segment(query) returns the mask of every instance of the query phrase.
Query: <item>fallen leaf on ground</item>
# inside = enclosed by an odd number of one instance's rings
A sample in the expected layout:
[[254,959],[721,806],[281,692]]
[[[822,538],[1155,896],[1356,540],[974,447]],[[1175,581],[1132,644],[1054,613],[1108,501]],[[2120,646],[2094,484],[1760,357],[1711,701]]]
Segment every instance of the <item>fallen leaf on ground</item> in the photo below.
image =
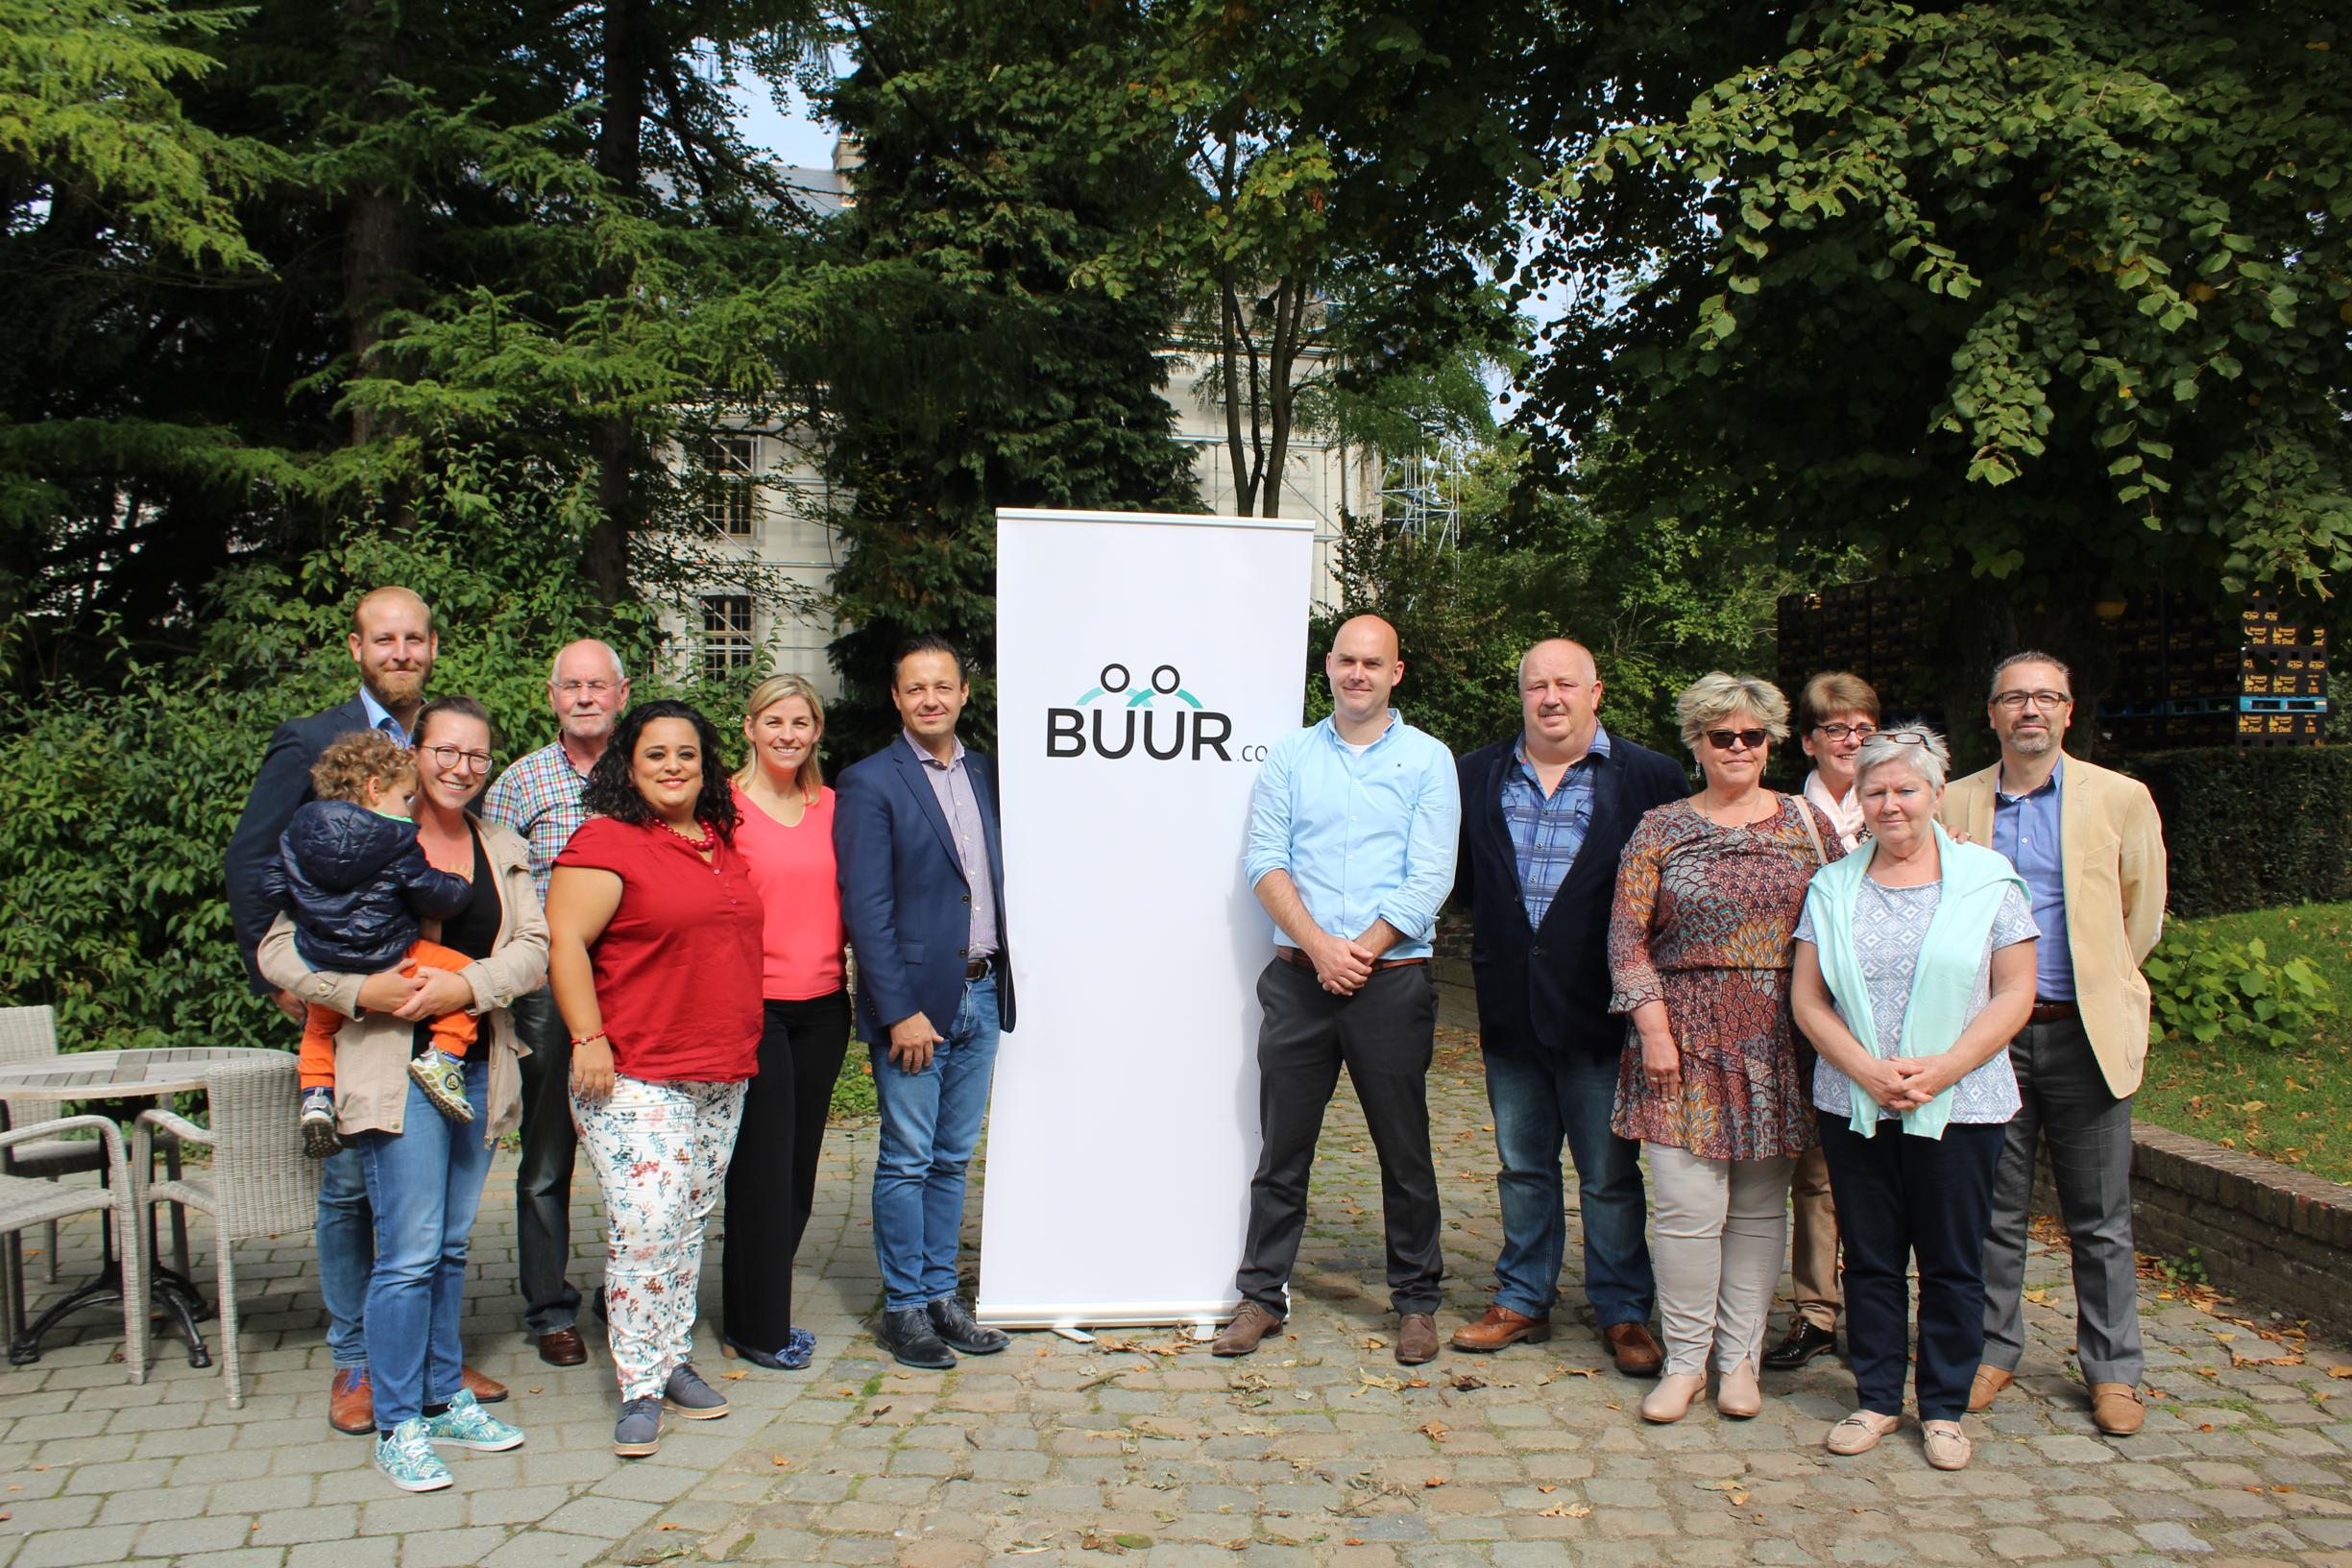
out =
[[1458,1391],[1469,1391],[1487,1387],[1487,1380],[1475,1374],[1465,1372],[1453,1374],[1448,1380],[1449,1387]]
[[1443,1422],[1433,1420],[1424,1424],[1417,1430],[1433,1440],[1442,1442],[1449,1433],[1450,1429]]
[[1375,1351],[1385,1348],[1389,1342],[1378,1335],[1368,1335],[1363,1337],[1360,1342],[1362,1349],[1369,1351]]
[[1558,1375],[1568,1377],[1578,1377],[1588,1379],[1597,1379],[1599,1369],[1596,1367],[1564,1367],[1556,1368]]
[[1447,1478],[1438,1477],[1432,1477],[1424,1480],[1422,1484],[1425,1489],[1434,1489],[1442,1487],[1447,1484]]
[[1749,1501],[1749,1492],[1743,1481],[1732,1478],[1718,1478],[1694,1482],[1694,1486],[1699,1489],[1721,1492],[1733,1506],[1743,1506]]
[[1393,1390],[1399,1390],[1405,1386],[1402,1379],[1373,1373],[1368,1369],[1359,1369],[1360,1385]]
[[722,1374],[722,1379],[730,1381],[741,1381],[748,1377],[748,1373],[744,1371],[733,1371]]
[[792,1461],[786,1457],[780,1454],[771,1453],[771,1465],[780,1468],[788,1467]]
[[1590,1514],[1591,1509],[1588,1505],[1582,1503],[1560,1504],[1538,1511],[1540,1517],[1549,1517],[1584,1518]]
[[2327,1376],[2332,1379],[2352,1379],[2352,1364],[2336,1365],[2328,1369]]

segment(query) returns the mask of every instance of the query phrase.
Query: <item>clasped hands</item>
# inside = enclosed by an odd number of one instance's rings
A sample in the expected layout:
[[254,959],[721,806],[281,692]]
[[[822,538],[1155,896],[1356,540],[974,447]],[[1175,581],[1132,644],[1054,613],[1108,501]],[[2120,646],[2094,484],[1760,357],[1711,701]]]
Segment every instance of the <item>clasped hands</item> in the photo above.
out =
[[1355,940],[1321,933],[1321,937],[1303,949],[1314,964],[1319,983],[1326,992],[1343,997],[1352,996],[1367,982],[1372,973],[1379,954]]
[[474,1000],[472,987],[455,973],[418,964],[411,975],[396,969],[370,976],[362,981],[358,995],[359,1005],[366,1011],[388,1013],[397,1018],[412,1022],[434,1018],[470,1007]]
[[1873,1058],[1870,1067],[1857,1077],[1863,1087],[1883,1109],[1900,1112],[1922,1108],[1957,1081],[1945,1056],[1918,1058]]

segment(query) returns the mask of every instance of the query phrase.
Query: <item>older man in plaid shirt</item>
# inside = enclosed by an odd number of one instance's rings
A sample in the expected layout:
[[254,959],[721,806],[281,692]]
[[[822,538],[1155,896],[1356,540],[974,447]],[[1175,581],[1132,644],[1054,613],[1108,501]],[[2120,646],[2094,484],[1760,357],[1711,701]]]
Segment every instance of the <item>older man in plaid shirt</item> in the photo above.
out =
[[[581,1293],[568,1282],[570,1202],[576,1146],[569,1100],[570,1044],[566,1028],[546,989],[514,1002],[513,1017],[530,1054],[522,1060],[523,1097],[522,1145],[517,1178],[518,1243],[527,1331],[536,1337],[540,1357],[552,1365],[578,1365],[587,1356],[575,1320]],[[552,661],[547,692],[560,728],[555,741],[515,761],[493,784],[484,800],[483,815],[512,828],[527,839],[531,873],[543,904],[552,864],[588,814],[581,798],[588,774],[604,751],[628,694],[628,681],[618,653],[602,641],[588,639],[566,645]]]

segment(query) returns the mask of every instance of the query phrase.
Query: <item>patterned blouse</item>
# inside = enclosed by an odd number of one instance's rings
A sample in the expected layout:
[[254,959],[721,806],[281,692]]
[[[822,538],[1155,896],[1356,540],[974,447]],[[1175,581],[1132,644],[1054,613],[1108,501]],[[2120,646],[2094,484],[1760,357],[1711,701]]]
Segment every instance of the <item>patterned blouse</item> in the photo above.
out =
[[[1648,1001],[1662,1001],[1681,1057],[1681,1092],[1671,1100],[1652,1089],[1643,1071],[1639,1035],[1629,1020],[1612,1128],[1622,1137],[1677,1146],[1712,1159],[1765,1159],[1798,1154],[1819,1142],[1806,1086],[1800,1077],[1789,1001],[1793,936],[1812,873],[1846,853],[1831,824],[1800,798],[1782,795],[1775,815],[1749,826],[1718,827],[1686,799],[1646,812],[1623,852],[1610,927],[1611,1011],[1627,1015]],[[1819,855],[1798,811],[1811,811],[1822,847]]]

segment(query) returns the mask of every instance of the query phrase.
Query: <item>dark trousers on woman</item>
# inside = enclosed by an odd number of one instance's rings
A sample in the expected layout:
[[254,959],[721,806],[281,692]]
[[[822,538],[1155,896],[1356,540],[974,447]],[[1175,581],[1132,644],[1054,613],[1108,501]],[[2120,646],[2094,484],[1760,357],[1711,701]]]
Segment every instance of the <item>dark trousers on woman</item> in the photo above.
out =
[[765,1354],[781,1354],[792,1324],[792,1280],[795,1256],[812,1209],[822,1141],[833,1088],[844,1059],[852,1022],[848,994],[842,991],[808,1001],[766,1001],[757,1073],[748,1085],[733,1161],[726,1179],[726,1222],[722,1258],[722,1331],[733,1342]]
[[1919,1281],[1916,1394],[1920,1420],[1960,1420],[1984,1344],[1982,1259],[1994,1181],[2008,1132],[2003,1124],[1949,1124],[1940,1140],[1903,1134],[1900,1122],[1881,1120],[1873,1138],[1852,1132],[1847,1116],[1820,1113],[1822,1138],[1843,1247],[1849,1364],[1855,1374],[1860,1409],[1886,1415],[1901,1414],[1910,1337],[1907,1274],[1915,1257]]

